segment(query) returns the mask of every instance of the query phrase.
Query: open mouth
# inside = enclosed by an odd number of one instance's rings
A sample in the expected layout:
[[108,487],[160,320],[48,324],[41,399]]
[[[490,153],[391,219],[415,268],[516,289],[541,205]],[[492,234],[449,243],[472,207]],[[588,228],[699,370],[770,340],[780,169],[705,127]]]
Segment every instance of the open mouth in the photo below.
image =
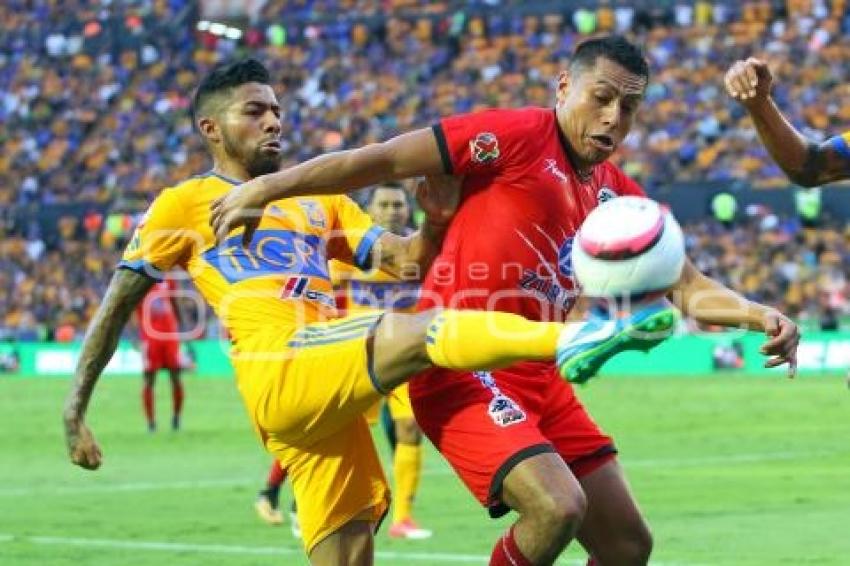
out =
[[272,141],[269,141],[262,144],[261,149],[276,152],[280,152],[282,148],[280,142],[276,140]]
[[597,135],[591,135],[590,138],[593,144],[600,149],[607,151],[613,151],[615,144],[613,139],[611,136],[603,134]]

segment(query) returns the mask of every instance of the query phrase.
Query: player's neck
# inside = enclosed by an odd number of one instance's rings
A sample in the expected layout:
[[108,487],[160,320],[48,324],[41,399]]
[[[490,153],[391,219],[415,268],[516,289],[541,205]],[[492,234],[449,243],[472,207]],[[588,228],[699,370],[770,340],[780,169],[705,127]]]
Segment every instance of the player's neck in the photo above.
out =
[[556,112],[556,126],[558,130],[559,139],[563,150],[567,159],[580,183],[588,183],[592,178],[593,172],[595,167],[595,163],[589,163],[580,158],[573,148],[573,147],[566,135]]
[[213,167],[212,172],[224,178],[225,178],[240,182],[245,182],[251,179],[251,177],[244,168],[237,164],[233,164],[216,160]]

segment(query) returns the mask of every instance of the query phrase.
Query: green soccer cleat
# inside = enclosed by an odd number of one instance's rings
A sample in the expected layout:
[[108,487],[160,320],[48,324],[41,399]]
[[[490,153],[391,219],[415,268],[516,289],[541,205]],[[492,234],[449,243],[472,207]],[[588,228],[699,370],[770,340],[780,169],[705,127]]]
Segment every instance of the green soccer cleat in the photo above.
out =
[[636,310],[622,318],[613,318],[592,315],[577,331],[573,325],[567,326],[560,336],[556,351],[556,360],[561,376],[573,383],[584,383],[595,375],[605,362],[620,352],[631,350],[647,351],[668,338],[672,333],[678,319],[677,312],[663,301],[657,301]]

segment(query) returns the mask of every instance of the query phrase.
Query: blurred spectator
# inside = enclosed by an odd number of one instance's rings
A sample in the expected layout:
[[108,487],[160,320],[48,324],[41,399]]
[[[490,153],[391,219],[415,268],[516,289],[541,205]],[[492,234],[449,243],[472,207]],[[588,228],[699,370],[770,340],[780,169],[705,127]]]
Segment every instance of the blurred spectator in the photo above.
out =
[[[573,48],[587,33],[610,30],[629,33],[644,45],[654,74],[638,122],[616,156],[618,165],[649,188],[677,181],[742,179],[763,187],[787,186],[783,173],[768,157],[744,111],[722,93],[723,72],[732,61],[752,53],[768,60],[777,79],[775,98],[794,124],[814,140],[850,128],[850,21],[846,1],[789,1],[783,10],[775,2],[616,3],[605,0],[573,9],[556,2],[367,0],[268,0],[257,17],[245,23],[240,41],[197,30],[197,4],[188,0],[128,0],[121,2],[70,0],[9,0],[0,5],[0,143],[0,338],[78,338],[102,295],[108,277],[137,217],[160,189],[209,168],[188,115],[191,87],[213,64],[242,52],[253,52],[270,65],[285,117],[282,143],[288,165],[324,152],[380,141],[398,133],[434,123],[439,116],[494,106],[551,105],[551,82],[564,67]],[[833,226],[805,229],[795,220],[761,215],[723,231],[712,220],[687,228],[697,266],[755,298],[817,321],[823,299],[839,316],[847,314],[848,236]],[[80,212],[56,215],[52,236],[16,219],[14,211],[33,213],[61,203],[85,203]]]

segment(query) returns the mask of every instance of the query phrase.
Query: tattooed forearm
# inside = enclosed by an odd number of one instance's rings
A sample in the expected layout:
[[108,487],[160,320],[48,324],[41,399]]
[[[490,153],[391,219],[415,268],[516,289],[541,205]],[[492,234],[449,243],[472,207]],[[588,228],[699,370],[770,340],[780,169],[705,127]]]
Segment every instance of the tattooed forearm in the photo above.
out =
[[65,415],[81,416],[85,412],[94,387],[101,373],[115,352],[121,332],[134,309],[154,283],[153,278],[120,268],[114,275],[109,285],[103,300],[87,330],[72,386],[65,403]]

